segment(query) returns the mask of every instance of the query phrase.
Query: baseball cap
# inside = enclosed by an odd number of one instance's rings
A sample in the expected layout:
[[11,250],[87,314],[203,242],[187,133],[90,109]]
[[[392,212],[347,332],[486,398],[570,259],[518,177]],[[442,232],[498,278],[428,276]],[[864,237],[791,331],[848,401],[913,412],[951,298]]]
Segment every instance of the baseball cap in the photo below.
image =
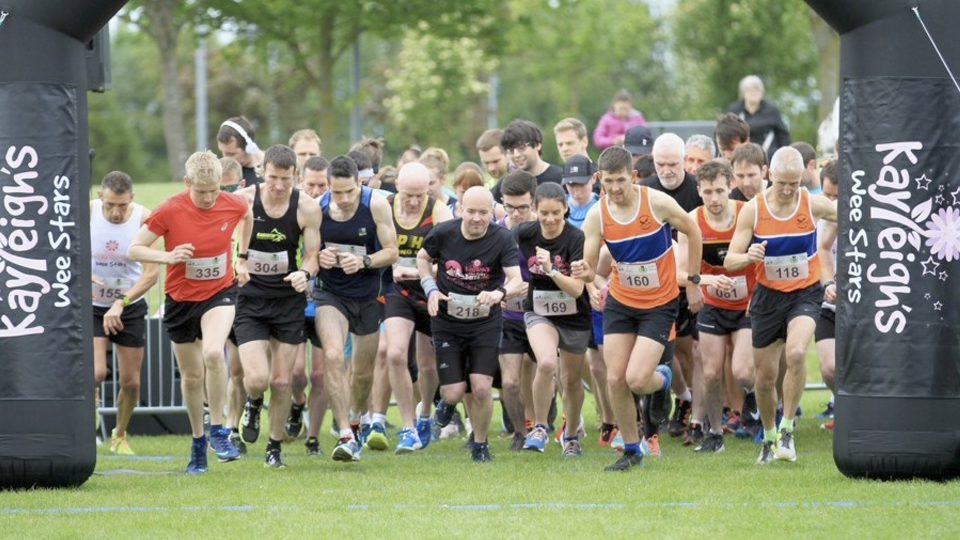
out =
[[591,177],[596,171],[595,165],[588,157],[578,154],[568,158],[564,164],[562,176],[562,184],[566,185],[570,183],[583,184],[588,183]]
[[638,155],[651,154],[654,137],[650,129],[646,126],[638,125],[627,129],[624,138],[624,147],[632,154]]

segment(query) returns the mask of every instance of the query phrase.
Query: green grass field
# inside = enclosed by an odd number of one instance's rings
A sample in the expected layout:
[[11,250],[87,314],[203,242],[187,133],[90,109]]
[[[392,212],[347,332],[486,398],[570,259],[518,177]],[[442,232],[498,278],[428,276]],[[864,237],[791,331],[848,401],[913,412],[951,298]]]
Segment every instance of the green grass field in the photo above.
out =
[[[616,453],[596,446],[596,433],[590,429],[581,459],[561,458],[557,443],[550,443],[545,454],[508,452],[508,440],[492,438],[493,463],[473,464],[459,439],[434,442],[424,451],[403,457],[365,450],[359,463],[339,464],[328,457],[335,440],[324,428],[321,445],[327,456],[306,458],[301,441],[283,446],[287,469],[275,470],[263,468],[264,436],[241,461],[221,465],[212,459],[209,473],[194,478],[183,474],[190,443],[187,436],[131,437],[137,458],[114,457],[101,446],[95,475],[78,489],[0,492],[0,538],[67,538],[142,537],[159,538],[232,537],[409,538],[530,538],[551,537],[594,538],[650,534],[664,538],[747,538],[767,536],[782,538],[934,538],[951,538],[960,533],[957,517],[960,495],[956,483],[866,481],[846,479],[834,468],[830,434],[809,416],[820,410],[828,397],[826,391],[808,391],[802,403],[806,414],[797,431],[798,462],[756,466],[757,445],[728,436],[723,454],[699,455],[665,435],[662,458],[648,458],[645,468],[625,473],[603,473],[602,468],[616,459]],[[590,427],[594,418],[591,405],[585,413]],[[390,420],[399,421],[392,409]]]
[[[797,426],[798,462],[756,467],[757,445],[727,436],[725,453],[701,456],[665,435],[662,458],[648,458],[645,468],[627,473],[607,473],[602,471],[617,455],[596,445],[596,431],[589,429],[582,459],[563,459],[555,442],[544,453],[509,453],[507,440],[492,438],[493,463],[473,464],[459,439],[433,442],[427,450],[404,457],[365,451],[360,463],[342,464],[328,458],[335,441],[325,425],[321,442],[326,457],[307,458],[301,441],[283,446],[287,470],[263,469],[264,434],[245,459],[224,465],[212,459],[209,473],[194,478],[183,475],[190,444],[188,436],[131,437],[137,458],[112,457],[105,446],[99,448],[96,474],[77,489],[0,492],[0,538],[258,538],[437,538],[610,538],[651,535],[660,538],[952,538],[960,537],[960,487],[956,483],[863,481],[844,478],[833,464],[831,433],[819,429],[820,422],[811,418],[827,402],[827,391],[807,391],[802,404],[805,414]],[[137,184],[136,200],[151,208],[183,186],[179,184]],[[808,381],[820,382],[812,346],[808,359]],[[589,428],[596,418],[589,393],[584,413]],[[491,429],[499,429],[499,406]],[[390,410],[390,421],[400,422],[395,410]]]

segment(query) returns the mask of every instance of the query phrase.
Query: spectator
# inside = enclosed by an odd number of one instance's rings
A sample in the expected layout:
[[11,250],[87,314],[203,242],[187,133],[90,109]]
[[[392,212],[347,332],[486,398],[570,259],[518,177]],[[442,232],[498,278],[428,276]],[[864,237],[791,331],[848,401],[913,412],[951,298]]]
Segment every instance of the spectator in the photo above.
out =
[[790,144],[790,136],[777,106],[771,102],[763,99],[764,87],[762,80],[757,75],[748,75],[739,82],[739,100],[730,105],[728,111],[741,117],[750,127],[750,141],[760,145],[769,157],[780,148]]
[[637,125],[646,125],[645,119],[641,112],[632,107],[632,98],[627,90],[621,89],[614,97],[611,108],[600,118],[593,133],[594,146],[602,150],[611,146],[620,146],[624,144],[624,136],[628,128]]

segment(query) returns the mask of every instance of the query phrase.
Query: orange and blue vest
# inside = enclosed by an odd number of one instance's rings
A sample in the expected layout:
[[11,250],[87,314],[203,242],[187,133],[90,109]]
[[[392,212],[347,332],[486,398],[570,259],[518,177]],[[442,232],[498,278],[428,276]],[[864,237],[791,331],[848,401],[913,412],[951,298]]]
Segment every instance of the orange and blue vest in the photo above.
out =
[[679,291],[676,276],[676,267],[670,225],[656,218],[650,206],[648,187],[639,186],[639,199],[635,216],[626,222],[617,221],[610,213],[606,197],[601,199],[601,236],[612,256],[614,263],[609,284],[609,292],[620,304],[639,309],[650,309],[664,305],[678,297]]
[[736,227],[736,218],[745,203],[741,201],[736,201],[734,224],[723,230],[714,229],[709,223],[706,217],[706,208],[702,206],[697,208],[696,213],[698,225],[702,235],[703,251],[700,271],[702,275],[725,275],[734,279],[736,283],[734,289],[730,291],[722,291],[713,287],[701,286],[705,303],[718,308],[737,311],[747,310],[755,282],[755,271],[752,264],[736,272],[729,272],[724,269],[724,261]]
[[756,265],[756,281],[770,289],[785,293],[803,289],[819,282],[820,270],[817,252],[816,224],[814,220],[809,193],[801,188],[799,201],[796,210],[789,216],[781,219],[770,212],[764,191],[755,198],[757,206],[752,243],[767,242],[764,260]]

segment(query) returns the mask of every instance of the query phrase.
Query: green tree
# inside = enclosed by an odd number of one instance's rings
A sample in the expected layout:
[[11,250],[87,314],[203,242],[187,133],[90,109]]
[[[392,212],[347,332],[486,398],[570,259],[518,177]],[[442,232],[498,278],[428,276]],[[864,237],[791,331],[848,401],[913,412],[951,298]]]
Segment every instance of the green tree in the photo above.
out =
[[679,0],[672,21],[673,47],[683,65],[680,69],[695,87],[689,107],[701,115],[725,111],[728,105],[738,99],[738,82],[744,75],[753,74],[760,76],[766,87],[766,97],[777,103],[791,122],[792,138],[810,140],[815,134],[817,115],[817,51],[812,37],[808,7],[801,2],[784,2],[780,0]]
[[[222,25],[232,26],[257,45],[271,43],[281,47],[306,87],[301,89],[301,95],[307,88],[316,89],[319,102],[318,113],[321,133],[335,133],[342,106],[352,103],[345,100],[337,101],[338,83],[334,75],[335,66],[363,34],[392,37],[422,21],[430,21],[430,31],[440,36],[449,37],[472,35],[496,36],[499,21],[494,18],[502,0],[463,0],[455,2],[436,2],[432,0],[370,0],[363,2],[343,2],[335,0],[284,0],[232,2],[205,0],[209,14]],[[348,95],[346,99],[353,100],[361,97]]]
[[486,56],[477,39],[469,37],[454,39],[439,37],[430,33],[427,23],[420,23],[417,28],[406,31],[397,55],[385,70],[387,96],[383,102],[390,137],[410,141],[415,141],[424,146],[444,146],[449,153],[466,155],[482,130],[483,122],[479,117],[490,86],[485,80],[497,63]]
[[544,157],[555,162],[560,160],[552,143],[552,126],[563,117],[572,116],[583,120],[590,130],[609,106],[612,96],[621,88],[629,89],[634,98],[634,105],[650,119],[672,119],[681,108],[669,86],[661,30],[642,0],[512,0],[510,15],[516,22],[509,32],[507,50],[501,61],[500,121],[503,125],[518,116],[537,122],[545,133]]

